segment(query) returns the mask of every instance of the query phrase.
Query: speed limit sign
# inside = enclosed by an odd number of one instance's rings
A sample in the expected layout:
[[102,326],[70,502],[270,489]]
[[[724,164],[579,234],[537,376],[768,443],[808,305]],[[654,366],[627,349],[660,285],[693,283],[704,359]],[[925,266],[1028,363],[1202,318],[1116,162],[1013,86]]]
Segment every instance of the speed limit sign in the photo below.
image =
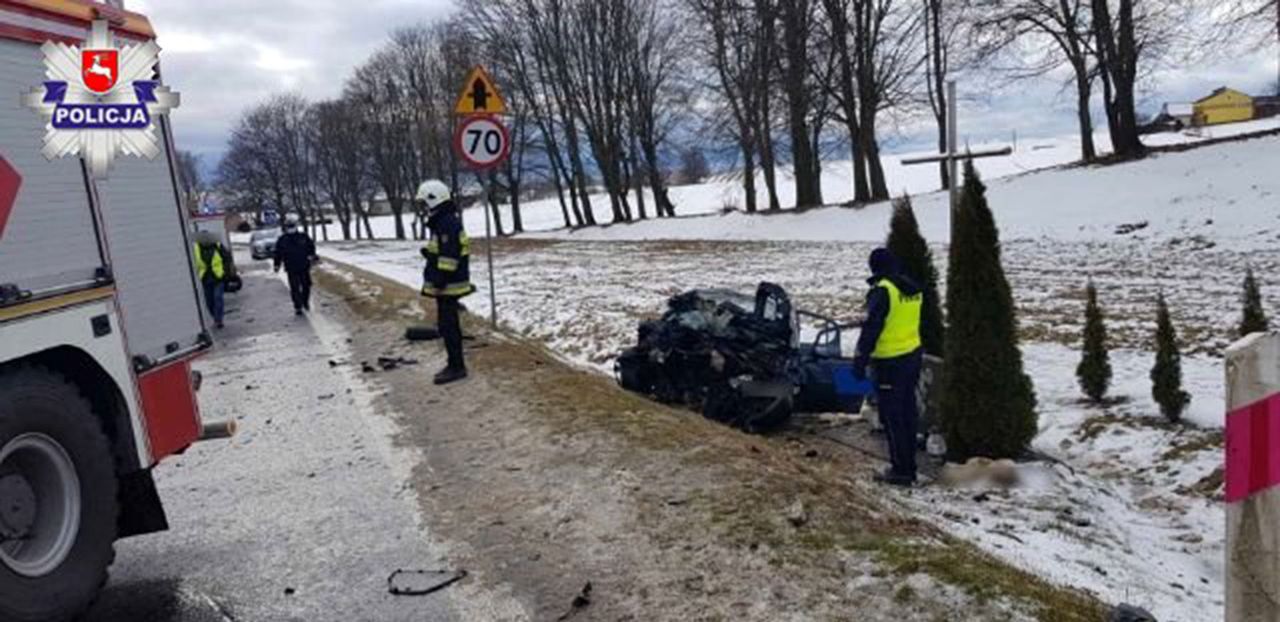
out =
[[496,116],[488,115],[474,115],[466,117],[460,122],[454,138],[454,146],[456,153],[474,169],[481,170],[494,167],[502,163],[509,154],[510,146],[509,132]]

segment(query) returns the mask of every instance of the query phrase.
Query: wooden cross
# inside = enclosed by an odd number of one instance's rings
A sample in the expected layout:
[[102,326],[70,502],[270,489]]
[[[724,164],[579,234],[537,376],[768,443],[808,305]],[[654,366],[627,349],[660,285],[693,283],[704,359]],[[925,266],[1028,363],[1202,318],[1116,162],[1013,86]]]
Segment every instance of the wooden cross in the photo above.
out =
[[962,154],[958,142],[956,86],[955,80],[948,80],[947,85],[947,152],[936,155],[901,159],[902,165],[912,165],[941,162],[946,162],[948,167],[950,207],[953,225],[955,220],[954,216],[959,207],[959,189],[961,185],[958,173],[958,163],[963,160],[970,160],[989,157],[1006,156],[1012,154],[1012,147],[1006,147],[981,151],[973,151],[966,149]]

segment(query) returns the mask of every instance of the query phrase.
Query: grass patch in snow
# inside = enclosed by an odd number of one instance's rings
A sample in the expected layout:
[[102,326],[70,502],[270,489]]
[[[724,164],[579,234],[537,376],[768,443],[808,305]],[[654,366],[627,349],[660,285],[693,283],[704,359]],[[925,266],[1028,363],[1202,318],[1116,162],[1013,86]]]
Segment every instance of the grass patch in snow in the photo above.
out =
[[1223,449],[1225,441],[1223,430],[1219,429],[1212,430],[1188,430],[1190,438],[1182,439],[1177,442],[1161,456],[1161,462],[1182,461],[1201,451],[1218,451]]
[[925,573],[945,583],[963,588],[972,596],[982,601],[1002,598],[1039,603],[1035,618],[1043,622],[1094,622],[1105,619],[1106,609],[1093,598],[1075,590],[1052,585],[1034,576],[1000,562],[967,543],[952,543],[948,546],[940,546],[933,542],[896,538],[887,540],[872,540],[867,543],[872,551],[898,575],[907,576],[917,573]]

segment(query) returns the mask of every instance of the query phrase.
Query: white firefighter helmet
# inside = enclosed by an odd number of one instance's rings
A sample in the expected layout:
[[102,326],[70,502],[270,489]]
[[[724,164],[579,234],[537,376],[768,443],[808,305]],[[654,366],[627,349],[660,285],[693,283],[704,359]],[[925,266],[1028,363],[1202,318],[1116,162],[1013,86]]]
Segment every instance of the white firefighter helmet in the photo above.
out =
[[449,187],[441,181],[436,179],[430,179],[423,182],[419,185],[415,196],[415,200],[425,203],[428,208],[433,210],[446,201],[450,200],[451,196]]

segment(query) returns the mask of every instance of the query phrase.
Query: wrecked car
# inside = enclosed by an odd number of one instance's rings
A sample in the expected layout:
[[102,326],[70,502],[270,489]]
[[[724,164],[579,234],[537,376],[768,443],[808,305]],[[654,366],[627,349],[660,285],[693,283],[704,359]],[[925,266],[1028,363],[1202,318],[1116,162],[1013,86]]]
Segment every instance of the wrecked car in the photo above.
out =
[[[875,392],[871,382],[854,377],[852,358],[842,355],[842,331],[856,327],[816,313],[795,309],[786,291],[775,283],[761,282],[753,297],[726,290],[693,290],[671,297],[663,317],[639,324],[636,345],[623,351],[615,361],[615,377],[622,387],[664,403],[696,409],[706,417],[750,432],[766,431],[782,425],[796,412],[860,412],[864,400]],[[928,371],[922,376],[920,394],[922,419],[928,412],[926,397],[934,374]],[[802,326],[813,338],[801,339]]]

